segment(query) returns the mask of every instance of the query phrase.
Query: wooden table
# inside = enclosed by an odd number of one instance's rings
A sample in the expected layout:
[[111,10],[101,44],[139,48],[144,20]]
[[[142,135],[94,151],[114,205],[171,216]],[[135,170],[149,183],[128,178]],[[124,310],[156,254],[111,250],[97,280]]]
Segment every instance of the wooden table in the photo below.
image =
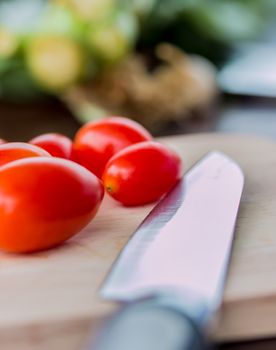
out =
[[[171,125],[160,134],[163,136],[167,135],[215,131],[254,134],[268,137],[276,139],[276,100],[272,99],[257,98],[241,98],[229,97],[223,99],[204,117],[194,119],[188,122],[184,121]],[[72,137],[80,125],[63,105],[54,99],[29,104],[6,102],[0,100],[0,137],[10,140],[27,140],[35,136],[40,133],[49,132],[60,132]]]

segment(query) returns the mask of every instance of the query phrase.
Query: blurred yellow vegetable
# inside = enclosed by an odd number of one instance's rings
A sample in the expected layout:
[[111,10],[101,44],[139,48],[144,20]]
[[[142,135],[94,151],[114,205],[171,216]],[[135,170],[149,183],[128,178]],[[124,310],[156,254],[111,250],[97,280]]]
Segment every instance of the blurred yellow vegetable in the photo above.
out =
[[118,60],[122,58],[125,54],[127,50],[128,46],[128,42],[124,35],[117,28],[107,27],[102,29],[94,31],[91,34],[89,40],[92,47],[96,52],[97,55],[102,59],[113,62]]
[[26,58],[28,67],[34,79],[42,86],[52,91],[59,91],[69,86],[76,81],[82,75],[84,60],[82,50],[78,43],[64,36],[41,36],[33,38],[28,44]]
[[95,56],[96,56],[102,61],[106,63],[115,63],[122,59],[132,48],[136,38],[138,30],[136,18],[132,14],[128,13],[121,13],[116,16],[113,16],[112,20],[103,22],[103,23],[96,26],[91,26],[87,36],[88,43],[92,50]]
[[99,21],[107,17],[109,13],[113,10],[115,4],[115,0],[54,0],[54,1],[70,7],[74,13],[78,15],[81,18],[88,21]]
[[9,31],[5,28],[1,28],[0,26],[0,58],[8,58],[14,55],[14,54],[17,50],[18,46],[18,42],[14,34]]

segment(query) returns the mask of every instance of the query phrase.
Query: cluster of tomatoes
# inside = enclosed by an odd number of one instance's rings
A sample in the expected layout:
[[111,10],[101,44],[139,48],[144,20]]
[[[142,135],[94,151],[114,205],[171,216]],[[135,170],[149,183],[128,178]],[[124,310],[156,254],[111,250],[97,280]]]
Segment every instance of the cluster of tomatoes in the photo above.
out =
[[110,117],[99,121],[89,123],[80,128],[73,142],[64,135],[51,133],[38,136],[27,143],[1,141],[0,148],[0,249],[10,252],[22,253],[38,251],[56,246],[77,233],[88,224],[95,215],[100,205],[104,195],[104,189],[114,198],[124,205],[130,206],[146,204],[157,200],[169,190],[180,177],[181,167],[181,160],[176,153],[160,143],[153,141],[151,135],[139,124],[126,118],[118,117]]

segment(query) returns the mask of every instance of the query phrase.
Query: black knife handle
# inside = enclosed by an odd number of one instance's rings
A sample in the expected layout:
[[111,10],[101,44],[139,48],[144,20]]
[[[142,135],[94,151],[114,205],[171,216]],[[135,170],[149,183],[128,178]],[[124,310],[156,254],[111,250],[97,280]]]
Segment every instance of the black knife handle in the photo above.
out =
[[130,304],[111,319],[103,330],[96,344],[90,346],[89,350],[183,350],[207,350],[207,344],[201,328],[184,312],[163,302],[158,299],[149,299]]

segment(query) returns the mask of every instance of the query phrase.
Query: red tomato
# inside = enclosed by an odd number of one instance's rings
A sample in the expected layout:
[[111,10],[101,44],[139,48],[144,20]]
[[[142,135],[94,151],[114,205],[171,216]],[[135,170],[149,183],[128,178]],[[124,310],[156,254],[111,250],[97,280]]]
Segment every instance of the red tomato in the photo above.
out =
[[71,159],[73,143],[72,142],[69,138],[64,135],[56,133],[46,133],[48,134],[43,134],[36,137],[29,141],[29,143],[38,146],[42,148],[51,154],[52,156],[61,158],[70,159]]
[[71,161],[52,157],[37,157],[18,160],[5,165],[0,168],[0,249],[10,252],[22,253],[38,251],[56,246],[77,233],[89,223],[96,213],[103,197],[104,192],[103,187],[99,179],[86,169]]
[[151,140],[152,138],[148,131],[139,124],[129,119],[121,117],[109,117],[95,122],[91,122],[83,126],[76,135],[73,152],[73,159],[87,168],[99,177],[102,175],[105,165],[110,158],[119,151],[126,147],[139,142]]
[[170,189],[177,181],[180,177],[181,173],[181,159],[174,151],[157,142],[149,141],[130,146],[121,151],[111,158],[106,167],[102,178],[105,187],[112,197],[125,205],[141,205],[156,201]]
[[12,142],[8,143],[0,144],[0,166],[1,166],[12,161],[17,160],[22,158],[35,157],[39,156],[40,157],[50,157],[50,154],[41,148],[27,143],[17,142]]

